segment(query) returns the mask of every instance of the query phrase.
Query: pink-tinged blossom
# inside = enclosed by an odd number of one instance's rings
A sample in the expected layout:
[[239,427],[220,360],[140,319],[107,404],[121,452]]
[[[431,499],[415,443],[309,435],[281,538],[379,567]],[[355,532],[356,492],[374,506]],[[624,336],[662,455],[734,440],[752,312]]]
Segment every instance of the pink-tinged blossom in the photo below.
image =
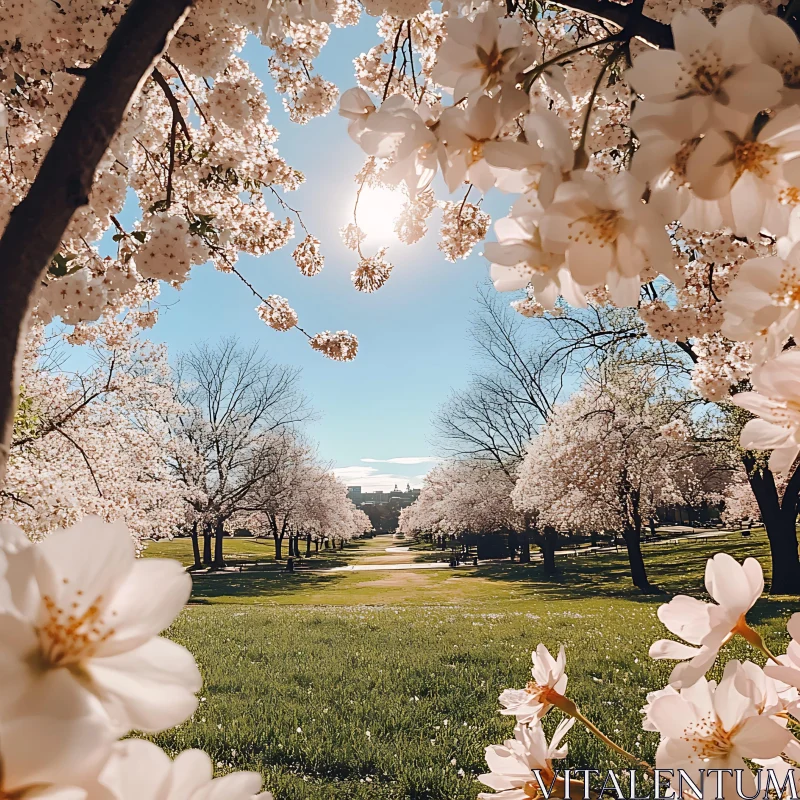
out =
[[[754,777],[744,759],[767,759],[779,756],[793,737],[784,725],[767,713],[761,714],[749,694],[740,692],[736,684],[742,681],[739,661],[729,661],[718,686],[702,677],[676,694],[665,694],[652,700],[647,717],[661,737],[656,756],[656,767],[674,770],[670,780],[676,792],[680,788],[678,770],[682,770],[697,786],[701,786],[703,769],[741,770],[743,792],[753,797],[755,786]],[[734,776],[722,773],[724,798],[734,793]],[[708,775],[704,778],[710,783],[714,780]]]
[[487,242],[484,248],[484,254],[491,264],[491,277],[497,291],[513,291],[525,288],[529,283],[535,297],[545,308],[552,309],[558,297],[562,296],[574,306],[586,306],[583,294],[566,267],[563,254],[548,252],[542,245],[540,229],[537,223],[537,216],[530,214],[526,216],[500,218],[495,223],[496,242]]
[[[777,657],[781,664],[767,663],[764,668],[764,672],[767,676],[800,690],[800,613],[794,613],[787,624],[787,629],[791,639],[785,655]],[[794,708],[794,715],[798,717],[798,709],[795,703]]]
[[546,210],[540,224],[542,244],[548,251],[565,254],[566,267],[575,283],[585,292],[606,285],[613,299],[618,305],[634,305],[638,302],[641,283],[662,272],[671,272],[672,252],[663,221],[653,207],[642,202],[645,187],[629,173],[620,173],[605,180],[595,174],[576,171],[570,181],[562,183],[556,190],[553,202]]
[[516,19],[503,16],[503,11],[495,6],[477,15],[473,18],[450,16],[447,21],[445,41],[438,51],[436,65],[431,75],[435,82],[452,92],[455,103],[467,97],[478,98],[483,91],[492,90],[507,83],[513,87],[521,73],[529,67],[537,56],[536,48],[523,44],[523,28]]
[[650,657],[657,659],[677,659],[682,662],[675,666],[670,676],[670,683],[677,688],[690,687],[700,680],[714,663],[721,647],[737,632],[749,638],[751,632],[744,617],[762,594],[764,587],[763,573],[760,564],[751,557],[740,564],[727,554],[719,553],[707,562],[705,576],[705,587],[715,603],[707,603],[686,595],[679,595],[658,608],[658,617],[668,630],[690,644],[669,640],[659,640],[650,647]]
[[747,422],[741,432],[740,443],[745,449],[772,450],[769,462],[770,469],[777,473],[784,473],[789,470],[800,452],[800,405],[797,400],[800,393],[800,350],[787,350],[754,369],[750,378],[754,391],[739,393],[732,398],[733,403],[749,411],[758,417]]
[[523,690],[507,689],[500,694],[499,701],[504,707],[500,713],[504,715],[515,716],[520,723],[529,723],[542,718],[553,705],[553,700],[565,694],[567,683],[565,650],[563,644],[559,649],[557,658],[553,659],[548,650],[543,644],[539,644],[532,654],[532,679]]
[[[541,786],[559,785],[553,765],[554,760],[566,758],[568,751],[567,745],[561,743],[574,724],[575,719],[564,719],[558,724],[549,745],[540,722],[530,726],[519,723],[514,728],[514,739],[508,740],[502,745],[494,745],[486,748],[486,762],[491,772],[478,776],[478,780],[493,789],[495,793],[479,793],[478,800],[524,800],[541,795]],[[541,782],[537,779],[534,771],[538,772]]]
[[347,331],[324,331],[317,334],[309,340],[310,346],[327,357],[337,361],[350,361],[355,358],[358,347],[358,338]]
[[87,787],[95,781],[112,749],[112,740],[105,722],[97,716],[70,715],[65,718],[56,718],[49,714],[41,717],[34,716],[2,721],[0,725],[0,796],[17,800],[84,800],[87,796]]
[[784,235],[789,209],[779,203],[783,191],[800,184],[800,107],[792,106],[780,111],[764,125],[754,139],[751,134],[751,120],[743,119],[740,124],[733,123],[724,129],[708,131],[687,158],[685,174],[694,194],[702,200],[719,200],[723,221],[736,235],[756,238],[765,226],[775,235]]
[[106,800],[158,800],[272,800],[272,793],[262,791],[262,776],[255,772],[233,772],[218,778],[213,777],[213,766],[208,754],[199,750],[185,750],[172,760],[155,744],[142,740],[130,739],[117,744],[98,781],[97,796]]
[[[87,517],[71,529],[53,532],[45,541],[6,554],[10,600],[0,614],[0,678],[7,689],[0,701],[4,718],[33,714],[63,716],[91,707],[107,717],[112,728],[122,733],[132,728],[147,731],[159,731],[181,722],[194,710],[201,679],[192,655],[183,647],[157,635],[172,622],[188,599],[192,582],[178,562],[162,559],[137,560],[129,532],[122,523],[105,524],[96,518]],[[7,529],[0,532],[17,550],[19,537],[12,529],[10,538]]]
[[757,364],[769,358],[779,355],[788,339],[800,335],[800,247],[795,246],[785,259],[776,255],[747,260],[741,267],[725,299],[725,317],[721,331],[728,339],[753,341],[752,355]]
[[764,109],[776,105],[780,99],[783,81],[778,71],[760,61],[754,53],[750,41],[753,18],[762,12],[753,6],[744,5],[724,10],[714,26],[697,7],[675,14],[671,23],[676,49],[645,50],[635,59],[633,67],[626,74],[626,79],[648,102],[669,104],[672,115],[699,114],[706,126],[721,125],[740,114],[753,115]]

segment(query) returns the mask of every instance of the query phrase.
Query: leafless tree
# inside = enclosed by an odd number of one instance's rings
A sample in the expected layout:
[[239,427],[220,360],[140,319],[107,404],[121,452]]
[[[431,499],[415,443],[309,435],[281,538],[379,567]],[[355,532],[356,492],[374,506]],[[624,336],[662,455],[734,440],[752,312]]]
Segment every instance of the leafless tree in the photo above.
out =
[[474,317],[471,332],[478,365],[466,389],[454,391],[434,417],[436,445],[449,456],[493,462],[510,475],[524,456],[526,446],[548,415],[564,388],[568,365],[565,360],[553,357],[551,342],[531,335],[531,323],[509,309],[505,298],[497,296],[490,287],[481,287],[477,301],[478,309]]
[[[217,568],[224,565],[223,543],[225,521],[245,507],[253,488],[278,470],[282,459],[288,457],[295,430],[312,415],[300,387],[298,369],[273,363],[255,347],[245,348],[234,339],[226,339],[215,345],[201,344],[179,358],[174,372],[176,398],[181,408],[170,420],[175,439],[170,458],[174,470],[187,487],[187,499],[204,531],[203,562]],[[196,564],[200,562],[196,525],[193,529]],[[211,554],[211,533],[215,538],[213,558]]]

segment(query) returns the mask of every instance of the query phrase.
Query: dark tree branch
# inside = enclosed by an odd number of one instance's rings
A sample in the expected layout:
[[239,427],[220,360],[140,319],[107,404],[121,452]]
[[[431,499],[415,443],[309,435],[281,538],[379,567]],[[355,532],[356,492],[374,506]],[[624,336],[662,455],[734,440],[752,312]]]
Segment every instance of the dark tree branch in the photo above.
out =
[[80,453],[88,469],[98,493],[100,497],[104,496],[95,474],[90,460],[83,447],[68,434],[60,428],[55,428],[54,430],[66,438]]
[[191,142],[191,137],[189,129],[181,111],[180,106],[168,82],[157,68],[153,68],[152,77],[164,93],[172,111],[173,119],[173,126],[177,120],[187,140]]
[[[563,8],[582,12],[596,19],[613,24],[623,29],[628,28],[634,4],[624,5],[608,0],[557,0],[551,4]],[[638,14],[635,23],[631,23],[631,28],[627,30],[633,38],[638,38],[657,48],[674,48],[674,42],[671,28],[668,24],[660,22],[642,14]]]
[[109,39],[105,51],[88,72],[85,81],[26,196],[12,212],[0,242],[0,284],[4,288],[0,310],[0,487],[4,483],[18,392],[19,366],[23,349],[25,326],[32,294],[60,243],[74,213],[88,201],[96,169],[118,129],[131,100],[165,48],[190,5],[191,0],[134,0]]

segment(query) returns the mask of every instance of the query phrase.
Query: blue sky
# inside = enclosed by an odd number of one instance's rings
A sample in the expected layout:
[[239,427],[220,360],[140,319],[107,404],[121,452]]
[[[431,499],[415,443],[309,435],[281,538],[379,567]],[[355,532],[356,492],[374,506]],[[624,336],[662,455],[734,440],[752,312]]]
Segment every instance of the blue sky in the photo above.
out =
[[[304,336],[296,332],[276,333],[263,324],[254,312],[256,301],[235,276],[217,273],[211,265],[196,267],[181,292],[164,288],[160,321],[147,335],[168,345],[173,354],[189,348],[194,342],[235,335],[247,344],[255,342],[275,360],[301,366],[303,387],[320,417],[308,431],[318,442],[320,455],[349,483],[382,490],[409,481],[416,487],[433,464],[430,417],[452,388],[462,386],[467,379],[471,355],[468,327],[478,283],[486,280],[488,269],[479,249],[467,260],[450,265],[436,248],[438,213],[427,237],[412,247],[389,241],[388,259],[396,266],[388,284],[370,296],[355,291],[348,276],[355,266],[355,255],[341,244],[337,229],[349,221],[355,192],[354,175],[363,163],[363,154],[347,135],[346,120],[333,113],[302,127],[289,122],[267,72],[267,50],[253,40],[243,54],[267,87],[272,121],[282,133],[277,147],[289,164],[305,172],[307,183],[297,192],[286,195],[288,203],[301,211],[308,229],[321,240],[326,265],[322,273],[313,279],[300,275],[291,257],[294,244],[263,258],[242,257],[239,268],[264,296],[275,293],[288,298],[308,331],[348,329],[358,335],[361,347],[354,363],[334,363],[311,350]],[[352,58],[377,42],[374,19],[365,17],[356,29],[335,29],[317,64],[321,73],[342,91],[354,85]],[[491,198],[486,207],[494,217],[507,212],[509,198]],[[276,202],[267,196],[271,209],[281,212]]]

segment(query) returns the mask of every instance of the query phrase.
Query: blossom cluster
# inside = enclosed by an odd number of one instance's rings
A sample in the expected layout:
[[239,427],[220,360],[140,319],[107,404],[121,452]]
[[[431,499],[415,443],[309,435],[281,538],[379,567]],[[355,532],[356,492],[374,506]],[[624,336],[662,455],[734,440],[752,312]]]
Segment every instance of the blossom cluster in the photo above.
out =
[[259,316],[265,323],[274,329],[280,331],[284,331],[289,330],[297,324],[298,320],[297,314],[291,307],[286,299],[277,295],[270,295],[265,302],[261,303],[256,309]]
[[[380,181],[402,186],[411,199],[429,191],[439,173],[451,192],[466,186],[464,199],[444,201],[440,247],[449,261],[465,257],[486,234],[489,220],[469,194],[499,190],[516,196],[508,216],[495,222],[496,239],[483,249],[498,291],[526,290],[526,297],[512,306],[526,317],[555,311],[559,297],[575,307],[599,302],[638,307],[651,336],[690,346],[696,363],[692,383],[708,400],[725,401],[751,377],[756,390],[733,399],[764,420],[748,426],[742,446],[781,451],[770,463],[775,471],[787,471],[800,451],[800,424],[789,402],[800,382],[778,389],[774,379],[784,368],[772,362],[800,336],[800,106],[796,89],[800,47],[794,30],[768,7],[738,3],[719,9],[672,7],[671,46],[658,48],[635,39],[636,22],[611,35],[586,17],[575,27],[559,11],[531,20],[499,3],[447,6],[434,35],[429,17],[419,45],[420,75],[403,49],[403,69],[393,68],[404,31],[387,18],[379,29],[385,43],[372,54],[373,71],[357,64],[358,86],[343,93],[339,108],[351,137],[371,159],[381,159]],[[411,241],[423,233],[414,225]]]
[[[709,603],[681,594],[659,608],[658,617],[671,633],[683,641],[661,639],[650,647],[651,658],[678,660],[666,687],[648,694],[643,711],[642,729],[660,736],[653,766],[622,749],[585,717],[567,693],[566,657],[563,645],[555,659],[542,643],[533,652],[532,678],[523,689],[507,689],[500,694],[501,714],[515,717],[514,739],[485,749],[489,771],[478,779],[496,792],[478,795],[483,800],[546,796],[544,788],[555,796],[569,796],[564,774],[553,763],[568,756],[565,738],[576,722],[585,725],[589,731],[636,766],[650,772],[659,768],[676,796],[706,797],[716,791],[716,797],[766,796],[771,788],[780,796],[788,775],[800,765],[800,742],[791,731],[789,720],[800,721],[800,614],[794,614],[787,625],[791,641],[785,655],[775,656],[745,618],[765,588],[760,563],[750,557],[742,565],[722,552],[707,562],[706,588],[713,601]],[[719,682],[707,679],[706,674],[717,661],[720,650],[732,636],[741,636],[766,662],[728,660]],[[564,714],[548,743],[541,720],[555,708]],[[716,771],[717,783],[713,790],[702,786],[713,781],[705,774]],[[583,790],[582,780],[573,788]]]
[[355,358],[358,347],[357,337],[347,331],[324,331],[311,338],[310,344],[313,349],[323,353],[331,359],[339,361],[350,361]]
[[[304,176],[284,161],[277,149],[278,131],[270,120],[270,110],[262,83],[238,53],[251,34],[271,49],[270,73],[293,121],[302,123],[331,110],[339,97],[337,88],[314,71],[314,65],[333,28],[357,24],[361,7],[351,0],[309,4],[291,0],[263,9],[256,3],[204,0],[193,5],[129,107],[95,175],[88,201],[73,217],[47,273],[31,300],[38,319],[46,323],[58,317],[71,326],[137,309],[157,295],[160,281],[181,287],[193,266],[211,261],[217,269],[241,277],[235,267],[242,252],[259,257],[288,245],[302,219],[283,197],[303,184]],[[128,0],[110,0],[101,8],[92,0],[77,0],[63,7],[37,1],[28,3],[8,2],[0,5],[0,230],[4,228],[13,208],[25,197],[52,142],[81,87],[87,66],[96,62],[127,9]],[[299,267],[309,276],[318,273],[323,263],[318,241],[309,234],[294,252]],[[127,199],[134,196],[140,212],[134,224],[123,226],[119,218]],[[117,244],[115,257],[100,257],[111,241]]]

